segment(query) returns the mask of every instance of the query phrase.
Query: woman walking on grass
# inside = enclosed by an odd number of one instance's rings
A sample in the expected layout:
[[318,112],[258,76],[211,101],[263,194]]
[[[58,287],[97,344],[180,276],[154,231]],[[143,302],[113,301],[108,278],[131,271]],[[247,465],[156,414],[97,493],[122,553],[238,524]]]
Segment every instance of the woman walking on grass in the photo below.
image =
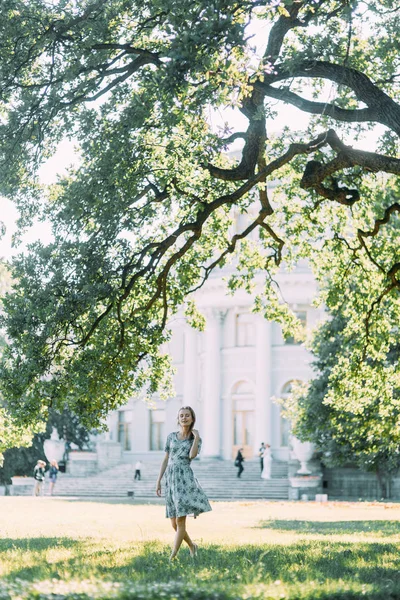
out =
[[165,472],[165,479],[166,517],[171,519],[172,527],[176,532],[170,560],[175,559],[183,540],[188,544],[191,557],[195,557],[197,553],[197,545],[193,543],[186,530],[186,517],[192,514],[195,518],[201,513],[212,510],[205,494],[194,475],[190,465],[191,461],[199,454],[202,443],[198,430],[193,429],[196,418],[193,410],[190,406],[180,408],[178,412],[178,419],[179,431],[170,433],[167,438],[165,446],[166,453],[161,466],[156,488],[156,495],[161,497],[161,481]]

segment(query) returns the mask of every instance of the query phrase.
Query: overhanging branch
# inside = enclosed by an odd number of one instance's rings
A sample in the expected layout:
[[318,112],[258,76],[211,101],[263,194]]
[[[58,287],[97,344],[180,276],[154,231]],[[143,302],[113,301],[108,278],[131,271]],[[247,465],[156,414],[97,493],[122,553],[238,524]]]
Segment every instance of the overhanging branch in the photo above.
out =
[[339,188],[335,183],[331,189],[325,187],[322,183],[327,177],[331,176],[335,173],[344,169],[356,166],[362,166],[366,171],[377,172],[382,171],[395,174],[400,174],[400,160],[389,156],[379,154],[355,149],[344,144],[337,135],[334,130],[328,130],[322,137],[319,148],[326,144],[330,146],[333,150],[337,152],[337,156],[326,164],[318,161],[310,161],[306,166],[300,185],[303,189],[314,189],[321,195],[330,199],[336,200],[342,203],[352,205],[358,198],[358,194],[357,190],[350,190],[347,188]]
[[257,88],[263,91],[266,96],[291,104],[304,112],[328,116],[340,121],[349,122],[359,122],[378,121],[378,116],[375,110],[370,108],[358,109],[353,110],[343,109],[333,104],[308,100],[291,91],[288,87],[276,88],[266,83],[258,82],[256,85]]
[[265,77],[265,83],[270,84],[288,79],[299,78],[327,79],[343,86],[350,88],[355,94],[358,100],[366,104],[376,115],[375,120],[385,125],[400,136],[400,106],[376,85],[363,73],[352,68],[330,62],[313,60],[305,60],[294,64],[290,69],[286,69],[283,65],[276,65],[274,73]]

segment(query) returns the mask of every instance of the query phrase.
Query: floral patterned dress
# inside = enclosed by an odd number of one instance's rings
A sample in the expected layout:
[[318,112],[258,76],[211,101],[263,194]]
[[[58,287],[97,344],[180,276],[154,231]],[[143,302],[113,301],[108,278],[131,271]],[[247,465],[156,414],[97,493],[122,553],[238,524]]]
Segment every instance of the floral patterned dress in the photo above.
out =
[[[200,485],[195,477],[190,465],[191,461],[189,455],[193,442],[193,438],[189,439],[179,440],[177,432],[173,432],[168,435],[165,446],[165,451],[169,453],[169,458],[167,468],[165,472],[165,481],[166,489],[165,493],[166,503],[166,517],[169,518],[193,515],[196,517],[201,513],[211,511],[211,507],[205,494]],[[198,445],[198,452],[200,452],[202,442],[200,438]]]

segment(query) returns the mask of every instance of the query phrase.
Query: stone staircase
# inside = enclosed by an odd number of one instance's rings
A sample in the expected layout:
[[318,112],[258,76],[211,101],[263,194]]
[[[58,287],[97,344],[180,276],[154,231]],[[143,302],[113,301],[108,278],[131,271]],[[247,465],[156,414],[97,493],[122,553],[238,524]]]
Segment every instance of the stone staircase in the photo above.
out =
[[[288,499],[288,463],[278,462],[272,462],[271,480],[261,480],[259,461],[246,461],[244,465],[245,469],[240,479],[237,476],[237,470],[231,461],[203,459],[193,461],[192,467],[195,474],[208,497],[213,500]],[[134,480],[134,464],[120,464],[112,469],[101,472],[97,474],[84,477],[73,477],[67,474],[60,473],[54,490],[55,496],[104,497],[128,497],[128,492],[134,491],[134,500],[155,499],[155,486],[160,467],[160,462],[144,462],[141,481]],[[48,483],[46,482],[45,495],[48,495]],[[30,489],[27,494],[32,494]]]

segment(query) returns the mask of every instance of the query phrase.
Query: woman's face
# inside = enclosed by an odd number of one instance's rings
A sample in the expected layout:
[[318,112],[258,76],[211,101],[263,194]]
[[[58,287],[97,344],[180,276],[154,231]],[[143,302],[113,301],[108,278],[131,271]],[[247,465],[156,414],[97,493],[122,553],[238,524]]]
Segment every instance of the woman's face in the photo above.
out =
[[184,427],[188,427],[192,424],[193,420],[190,410],[186,409],[184,409],[179,412],[178,417],[178,421],[180,426]]

